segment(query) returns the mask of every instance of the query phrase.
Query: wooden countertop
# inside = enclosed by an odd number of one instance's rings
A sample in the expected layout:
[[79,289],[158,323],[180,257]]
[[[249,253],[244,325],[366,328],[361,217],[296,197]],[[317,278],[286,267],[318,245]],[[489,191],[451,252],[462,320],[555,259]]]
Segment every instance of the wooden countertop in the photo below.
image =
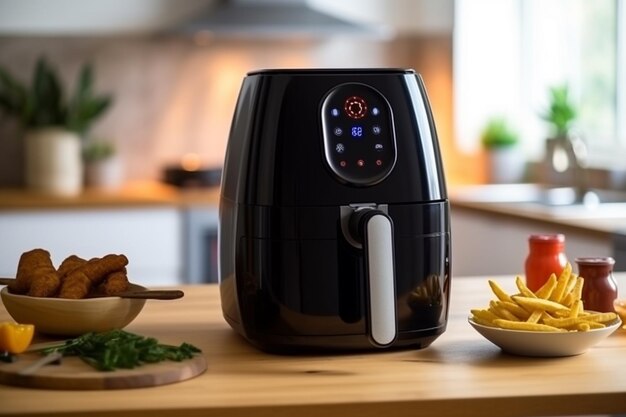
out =
[[47,195],[24,189],[0,189],[0,211],[31,210],[112,208],[175,206],[176,207],[217,206],[219,202],[219,187],[188,189],[181,189],[158,182],[146,181],[128,183],[117,190],[85,189],[80,195],[69,197]]
[[[525,416],[624,413],[626,408],[626,330],[620,330],[583,355],[565,358],[549,359],[518,357],[504,354],[473,330],[467,322],[469,308],[485,305],[492,298],[486,278],[454,278],[452,285],[450,318],[447,331],[427,349],[335,355],[275,356],[256,351],[230,329],[221,316],[217,285],[182,287],[186,294],[183,299],[175,301],[149,301],[140,315],[127,329],[171,343],[190,342],[201,348],[209,364],[206,373],[191,380],[166,386],[129,390],[99,391],[50,391],[0,386],[0,414],[27,416],[79,415],[188,416],[360,416]],[[513,276],[497,280],[508,290],[514,289]],[[622,288],[626,288],[626,274],[615,274]],[[10,319],[5,310],[0,308],[0,321]]]

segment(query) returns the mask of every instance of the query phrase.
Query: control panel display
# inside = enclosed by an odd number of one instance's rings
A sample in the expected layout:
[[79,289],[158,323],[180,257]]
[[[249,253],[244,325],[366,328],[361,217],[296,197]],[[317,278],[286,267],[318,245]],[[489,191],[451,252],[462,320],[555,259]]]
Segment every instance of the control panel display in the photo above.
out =
[[322,125],[325,159],[330,168],[340,181],[354,185],[365,186],[377,184],[389,175],[395,165],[396,157],[396,145],[392,110],[384,96],[371,87],[358,83],[341,84],[329,92],[322,103]]

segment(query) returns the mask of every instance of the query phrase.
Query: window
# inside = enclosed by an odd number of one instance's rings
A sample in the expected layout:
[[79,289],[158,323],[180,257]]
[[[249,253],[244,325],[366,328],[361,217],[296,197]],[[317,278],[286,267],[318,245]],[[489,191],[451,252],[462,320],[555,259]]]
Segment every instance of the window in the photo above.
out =
[[604,164],[613,158],[615,164],[626,164],[626,158],[619,158],[620,152],[626,152],[626,0],[455,0],[454,60],[455,72],[455,125],[460,148],[467,151],[475,150],[479,145],[478,137],[482,128],[491,116],[504,115],[516,125],[522,136],[523,148],[529,159],[540,160],[544,151],[544,139],[550,135],[549,128],[539,115],[547,106],[549,87],[566,83],[579,110],[577,129],[587,144],[590,152],[590,164]]

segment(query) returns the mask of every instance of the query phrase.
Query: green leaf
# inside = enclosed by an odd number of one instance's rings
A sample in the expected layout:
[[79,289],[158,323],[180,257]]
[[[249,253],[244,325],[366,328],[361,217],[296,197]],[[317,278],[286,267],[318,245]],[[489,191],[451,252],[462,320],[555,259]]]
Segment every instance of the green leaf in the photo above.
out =
[[47,64],[45,58],[40,58],[37,62],[30,96],[33,104],[33,110],[30,119],[32,125],[37,127],[55,125],[63,125],[65,117],[65,107],[62,102],[63,100],[59,79],[54,69]]
[[22,114],[26,101],[26,87],[11,76],[5,69],[0,67],[0,107],[8,114],[18,117]]
[[78,84],[69,106],[67,119],[65,124],[68,129],[75,131],[82,135],[86,133],[92,122],[106,111],[112,101],[111,96],[95,96],[92,91],[93,85],[93,68],[89,65],[85,65],[82,69],[79,78]]
[[106,112],[112,102],[112,97],[105,95],[96,95],[93,90],[95,77],[93,68],[89,63],[83,66],[79,74],[74,92],[70,99],[66,100],[63,87],[56,71],[42,56],[36,63],[31,82],[29,86],[23,85],[16,80],[4,69],[0,67],[0,110],[16,118],[27,128],[48,126],[53,125],[64,126],[84,136],[94,120]]

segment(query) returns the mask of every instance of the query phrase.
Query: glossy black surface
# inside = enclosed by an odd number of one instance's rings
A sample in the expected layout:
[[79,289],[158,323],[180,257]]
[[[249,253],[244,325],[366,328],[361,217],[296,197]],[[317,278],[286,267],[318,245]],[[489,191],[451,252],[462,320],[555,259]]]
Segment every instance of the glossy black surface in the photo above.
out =
[[[405,70],[343,70],[278,70],[251,73],[244,81],[233,121],[224,170],[220,208],[220,285],[224,315],[229,324],[257,346],[271,351],[291,351],[295,349],[373,349],[368,337],[363,251],[347,241],[341,226],[343,210],[354,204],[374,203],[383,206],[394,225],[395,278],[398,337],[392,347],[412,346],[425,347],[446,329],[450,278],[449,212],[444,178],[434,126],[421,80],[413,72]],[[336,87],[355,84],[363,85],[378,93],[388,103],[386,128],[395,131],[397,155],[395,165],[380,178],[367,174],[359,184],[334,173],[325,153],[323,110],[330,91],[340,91],[343,103],[353,95]],[[354,121],[361,119],[357,105]]]
[[[286,72],[258,73],[244,80],[235,112],[226,156],[222,186],[224,196],[241,204],[285,206],[313,206],[344,205],[362,202],[382,202],[391,203],[426,202],[447,199],[443,172],[435,130],[421,79],[414,74],[398,71],[375,73],[342,70],[336,74],[328,70],[318,75],[312,73]],[[367,187],[348,186],[337,179],[326,163],[323,150],[321,108],[326,94],[341,84],[356,82],[370,86],[384,96],[393,111],[397,153],[398,157],[392,172],[380,183]]]

